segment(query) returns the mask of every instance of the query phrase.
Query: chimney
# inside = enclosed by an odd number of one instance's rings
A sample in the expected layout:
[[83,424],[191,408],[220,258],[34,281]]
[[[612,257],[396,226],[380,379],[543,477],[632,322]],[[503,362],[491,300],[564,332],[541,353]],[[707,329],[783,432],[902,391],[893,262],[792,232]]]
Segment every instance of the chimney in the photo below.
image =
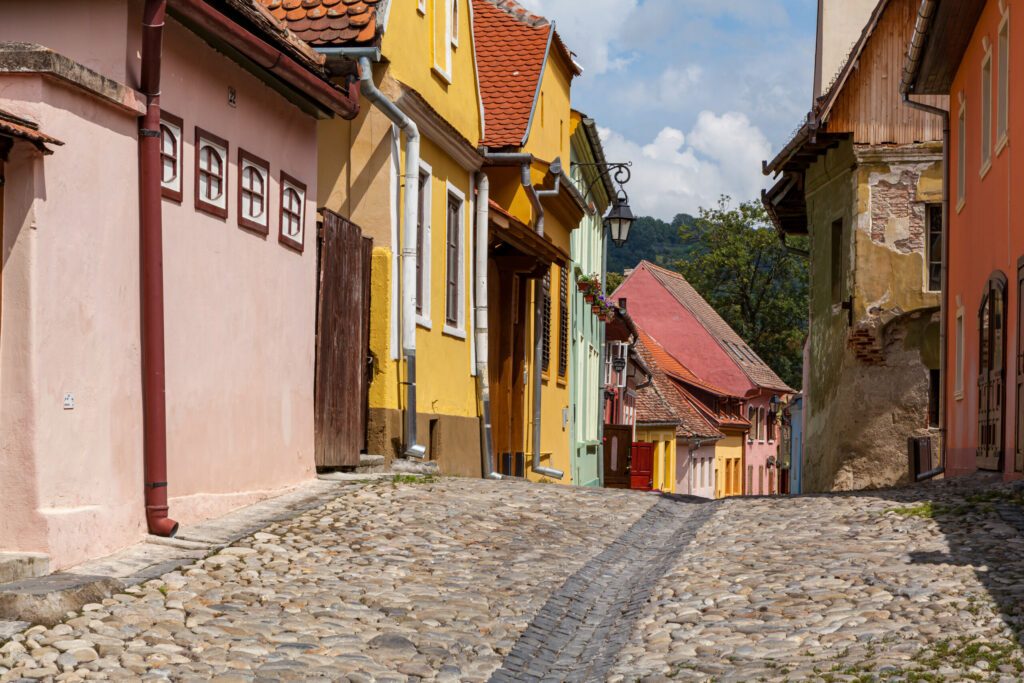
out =
[[835,77],[845,64],[849,54],[865,28],[873,11],[878,4],[878,0],[818,0],[818,17],[813,99],[812,104],[827,91]]

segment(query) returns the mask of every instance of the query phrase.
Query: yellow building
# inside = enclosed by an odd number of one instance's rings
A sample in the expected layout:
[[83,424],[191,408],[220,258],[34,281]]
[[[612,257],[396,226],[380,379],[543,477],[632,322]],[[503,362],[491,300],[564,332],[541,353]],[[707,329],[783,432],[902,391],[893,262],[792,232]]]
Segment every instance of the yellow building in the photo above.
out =
[[319,205],[348,219],[373,239],[370,339],[372,374],[368,395],[367,451],[391,458],[412,456],[436,461],[443,474],[481,476],[481,437],[476,385],[477,361],[474,343],[474,220],[476,174],[484,161],[476,148],[482,134],[481,104],[475,66],[471,0],[411,0],[407,2],[337,3],[309,0],[285,13],[280,0],[262,0],[323,56],[339,82],[360,82],[361,112],[353,121],[324,120],[319,127]]
[[489,194],[488,317],[490,326],[489,387],[492,445],[496,472],[572,484],[570,450],[570,321],[569,288],[576,286],[570,270],[570,236],[585,214],[585,203],[566,173],[570,154],[571,113],[570,96],[571,80],[581,72],[551,24],[542,18],[517,11],[512,3],[473,0],[473,21],[485,128],[481,141]]

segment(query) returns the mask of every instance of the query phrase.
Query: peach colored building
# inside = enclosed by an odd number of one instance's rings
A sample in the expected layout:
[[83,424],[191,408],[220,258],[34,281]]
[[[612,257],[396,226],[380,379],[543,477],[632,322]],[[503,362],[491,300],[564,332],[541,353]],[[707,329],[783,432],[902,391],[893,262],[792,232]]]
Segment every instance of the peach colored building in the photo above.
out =
[[[0,551],[47,553],[53,568],[65,567],[136,541],[150,529],[162,533],[260,499],[314,476],[313,388],[317,257],[316,240],[317,120],[356,112],[346,92],[328,83],[320,57],[247,0],[207,3],[196,0],[22,3],[0,23],[0,136],[0,227],[4,257],[0,283]],[[165,449],[166,477],[155,459]],[[162,521],[164,492],[172,521]]]

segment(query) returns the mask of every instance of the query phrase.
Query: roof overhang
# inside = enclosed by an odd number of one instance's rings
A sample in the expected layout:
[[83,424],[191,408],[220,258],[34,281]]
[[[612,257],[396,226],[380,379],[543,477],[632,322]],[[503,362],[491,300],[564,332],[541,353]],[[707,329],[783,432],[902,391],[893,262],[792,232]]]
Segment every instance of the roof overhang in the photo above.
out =
[[948,95],[954,79],[985,5],[985,0],[922,0],[918,13],[913,36],[905,60],[904,71],[900,87],[901,93],[924,95]]
[[560,248],[505,210],[493,200],[490,200],[489,214],[490,232],[490,242],[492,246],[507,245],[534,261],[533,267],[523,269],[544,273],[554,264],[564,266],[569,263],[569,254]]
[[15,116],[6,112],[0,111],[0,159],[5,158],[8,151],[14,140],[24,140],[35,146],[39,152],[45,155],[53,154],[53,150],[49,149],[46,145],[63,146],[63,142],[39,131],[38,125],[29,120]]

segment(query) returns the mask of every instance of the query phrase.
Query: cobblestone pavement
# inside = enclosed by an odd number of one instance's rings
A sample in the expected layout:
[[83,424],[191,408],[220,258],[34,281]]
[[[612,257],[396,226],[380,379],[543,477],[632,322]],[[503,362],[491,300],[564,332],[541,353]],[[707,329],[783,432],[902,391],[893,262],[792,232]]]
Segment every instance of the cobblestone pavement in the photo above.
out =
[[1024,520],[1020,498],[1013,488],[938,484],[902,491],[781,499],[737,499],[707,504],[649,494],[571,489],[554,485],[445,479],[422,483],[373,483],[348,491],[328,504],[269,527],[205,559],[84,609],[53,628],[32,627],[0,646],[0,680],[213,680],[226,681],[327,680],[373,681],[646,680],[720,681],[1023,680],[1024,665],[1015,630],[1024,623]]
[[942,483],[901,491],[780,499],[734,499],[723,502],[670,572],[660,580],[615,668],[611,680],[659,680],[665,676],[684,681],[818,680],[823,681],[1024,681],[1024,663],[1018,641],[1024,621],[1024,518],[1019,515],[1022,500],[1016,488],[979,486],[975,481],[952,485]]

